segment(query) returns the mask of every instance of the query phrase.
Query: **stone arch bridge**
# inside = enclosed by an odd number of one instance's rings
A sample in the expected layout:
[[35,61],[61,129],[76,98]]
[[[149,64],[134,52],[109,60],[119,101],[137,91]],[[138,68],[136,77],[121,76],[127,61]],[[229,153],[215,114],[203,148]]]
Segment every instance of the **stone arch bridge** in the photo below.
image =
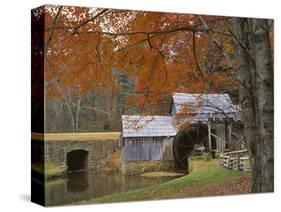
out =
[[61,173],[64,173],[74,171],[83,171],[87,170],[94,173],[99,172],[98,168],[101,160],[114,152],[118,149],[119,144],[120,132],[107,132],[105,133],[66,133],[46,134],[32,133],[32,164],[40,163],[45,164],[55,164],[60,167]]

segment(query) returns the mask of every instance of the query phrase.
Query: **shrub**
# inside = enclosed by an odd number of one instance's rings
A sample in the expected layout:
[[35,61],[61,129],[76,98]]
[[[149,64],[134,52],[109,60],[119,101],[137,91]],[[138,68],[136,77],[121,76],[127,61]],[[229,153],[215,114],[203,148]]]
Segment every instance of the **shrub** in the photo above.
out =
[[217,160],[220,156],[221,152],[220,150],[216,150],[215,153],[215,157]]
[[211,160],[212,156],[211,157],[211,153],[205,152],[204,151],[203,156],[204,160],[207,161]]

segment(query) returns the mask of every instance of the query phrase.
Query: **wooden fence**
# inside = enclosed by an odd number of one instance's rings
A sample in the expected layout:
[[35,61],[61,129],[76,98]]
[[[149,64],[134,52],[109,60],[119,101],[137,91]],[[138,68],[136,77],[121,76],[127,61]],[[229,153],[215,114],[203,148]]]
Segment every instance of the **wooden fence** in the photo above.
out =
[[248,154],[248,150],[240,150],[238,151],[226,152],[221,154],[220,157],[220,164],[227,168],[235,170],[248,171],[248,172],[251,171],[251,168]]

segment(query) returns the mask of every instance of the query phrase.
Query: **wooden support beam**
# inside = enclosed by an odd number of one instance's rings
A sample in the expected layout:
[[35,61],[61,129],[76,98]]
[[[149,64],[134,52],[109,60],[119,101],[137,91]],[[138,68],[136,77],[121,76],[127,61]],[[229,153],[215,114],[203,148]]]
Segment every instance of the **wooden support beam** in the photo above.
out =
[[208,138],[209,148],[209,152],[213,151],[212,150],[211,136],[211,124],[209,121],[208,126]]
[[229,122],[228,129],[228,136],[227,134],[228,138],[229,139],[227,139],[230,145],[232,141],[232,124],[233,123]]
[[211,135],[212,136],[216,138],[217,140],[221,140],[221,141],[225,142],[227,141],[222,138],[212,133],[210,133]]

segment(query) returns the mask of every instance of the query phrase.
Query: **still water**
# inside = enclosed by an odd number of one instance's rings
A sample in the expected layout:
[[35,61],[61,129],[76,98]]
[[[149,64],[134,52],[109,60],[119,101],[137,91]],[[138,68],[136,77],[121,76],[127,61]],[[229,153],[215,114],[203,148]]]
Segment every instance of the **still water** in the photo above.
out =
[[74,203],[78,201],[99,197],[110,194],[122,192],[145,187],[162,183],[172,179],[176,177],[153,177],[131,176],[126,176],[118,174],[111,175],[101,174],[75,173],[71,173],[65,178],[47,181],[45,189],[46,195],[46,205],[54,205],[69,204]]

